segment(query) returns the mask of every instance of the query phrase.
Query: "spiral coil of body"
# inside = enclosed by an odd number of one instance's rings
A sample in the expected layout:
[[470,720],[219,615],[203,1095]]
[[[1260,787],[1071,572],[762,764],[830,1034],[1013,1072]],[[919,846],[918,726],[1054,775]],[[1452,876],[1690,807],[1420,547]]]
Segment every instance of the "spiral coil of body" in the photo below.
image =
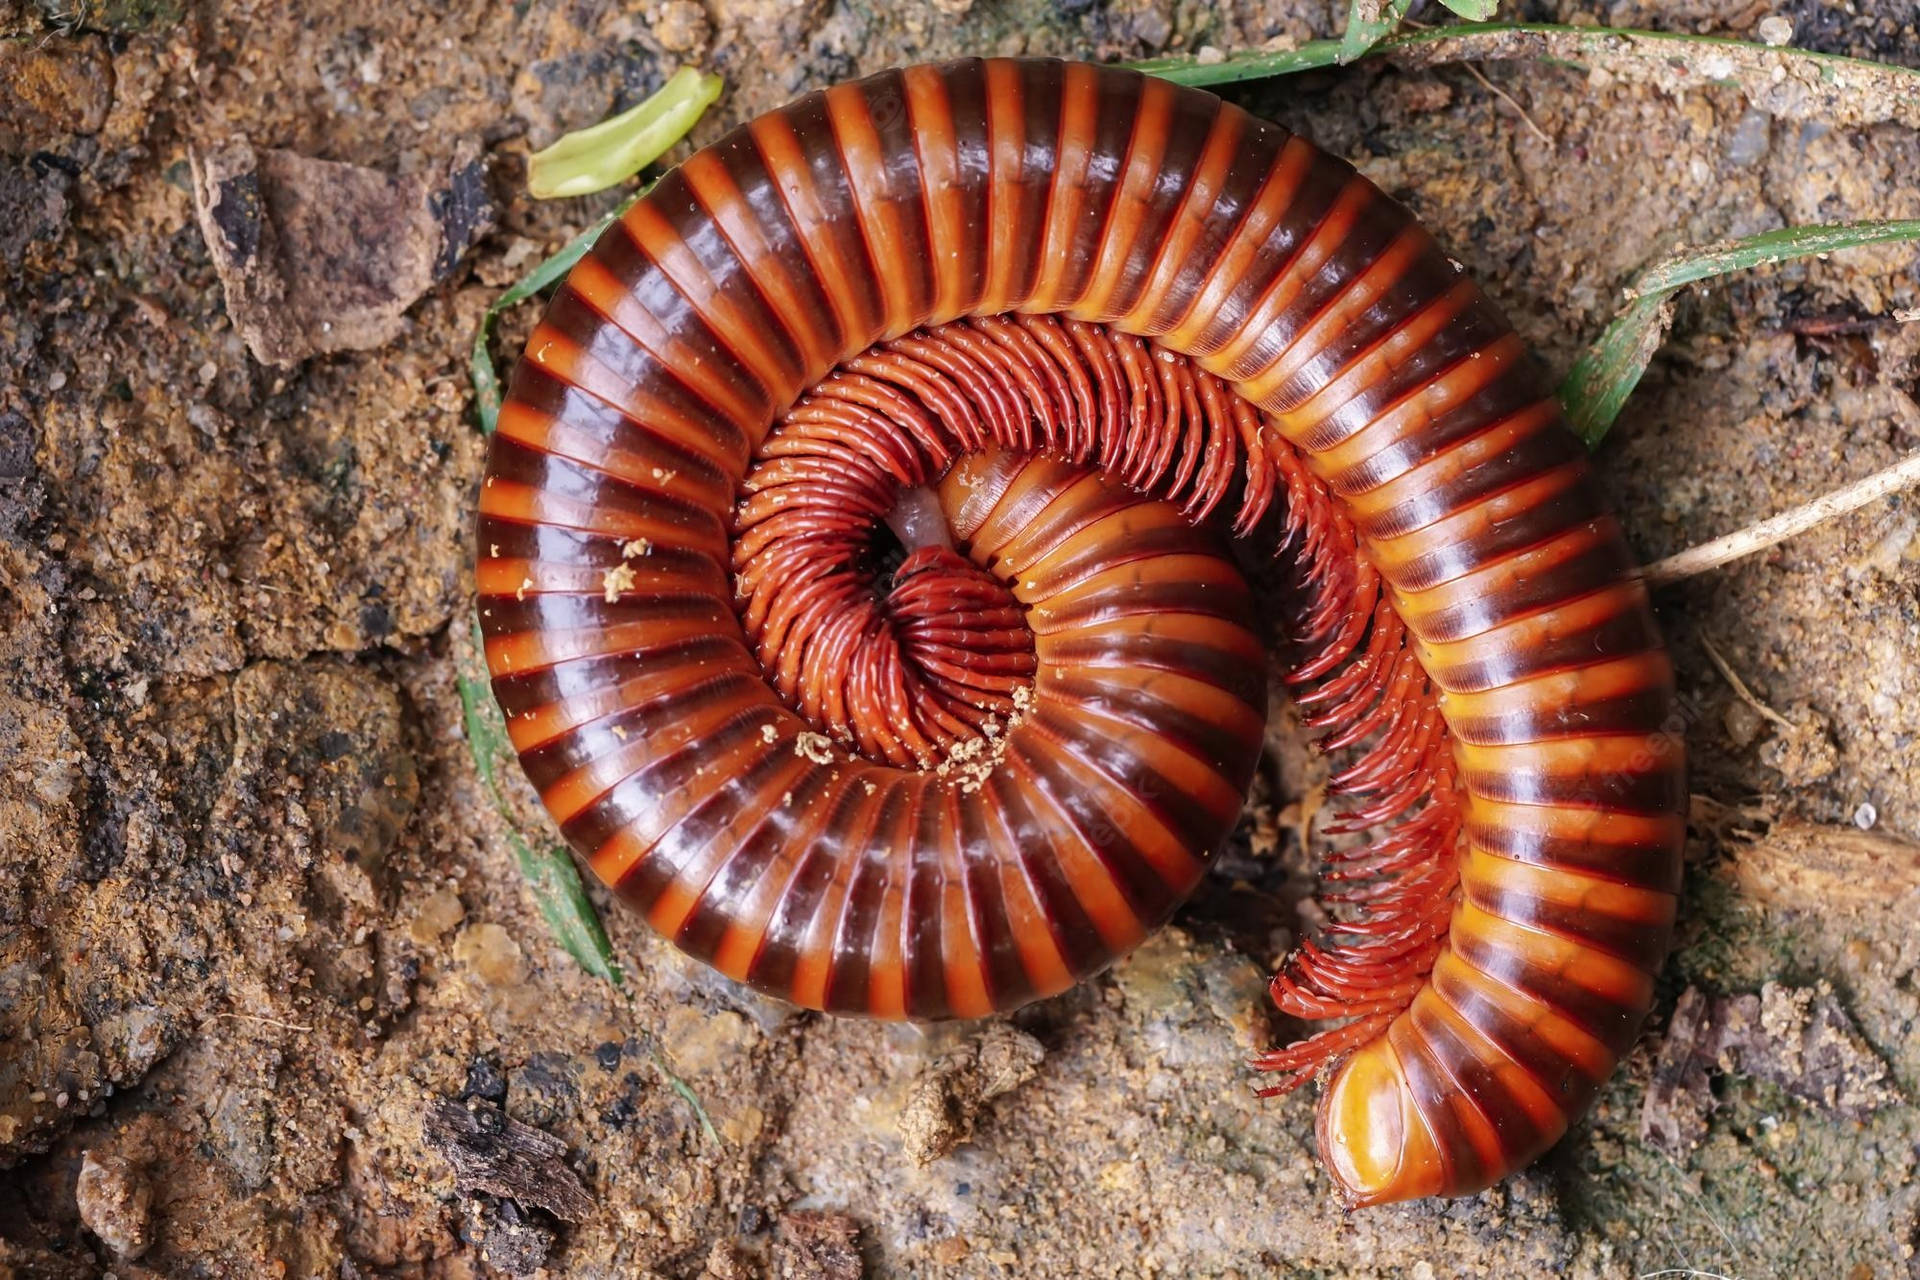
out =
[[1295,682],[1328,743],[1363,753],[1339,780],[1372,844],[1337,857],[1326,879],[1341,922],[1282,966],[1274,997],[1290,1014],[1349,1021],[1264,1060],[1290,1087],[1339,1059],[1320,1111],[1322,1154],[1354,1203],[1474,1191],[1536,1157],[1585,1106],[1634,1038],[1670,938],[1682,835],[1681,756],[1667,729],[1673,678],[1632,559],[1520,341],[1410,216],[1340,160],[1209,95],[1115,69],[1037,60],[977,60],[887,73],[800,99],[698,152],[616,222],[563,284],[513,376],[480,496],[478,579],[488,660],[520,759],[574,848],[663,934],[729,975],[811,1007],[892,1017],[974,1016],[1056,992],[1122,954],[1173,911],[1233,825],[1259,751],[1267,695],[1247,586],[1217,546],[1225,532],[1278,545],[1302,591]]

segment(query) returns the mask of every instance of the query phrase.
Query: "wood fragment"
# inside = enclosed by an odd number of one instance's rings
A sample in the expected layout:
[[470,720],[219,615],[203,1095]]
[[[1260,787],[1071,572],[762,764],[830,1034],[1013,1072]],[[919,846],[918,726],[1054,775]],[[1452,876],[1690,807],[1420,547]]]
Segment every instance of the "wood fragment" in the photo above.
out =
[[1766,834],[1737,847],[1730,868],[1735,882],[1748,897],[1779,906],[1831,908],[1873,905],[1892,910],[1920,887],[1920,843],[1893,835],[1845,826],[1829,826],[1786,819],[1774,824]]
[[543,1208],[569,1223],[583,1220],[594,1206],[593,1198],[565,1162],[566,1146],[558,1138],[515,1120],[490,1103],[472,1097],[464,1103],[450,1099],[437,1099],[428,1110],[422,1127],[426,1143],[453,1167],[456,1183],[462,1190],[486,1192],[525,1205]]

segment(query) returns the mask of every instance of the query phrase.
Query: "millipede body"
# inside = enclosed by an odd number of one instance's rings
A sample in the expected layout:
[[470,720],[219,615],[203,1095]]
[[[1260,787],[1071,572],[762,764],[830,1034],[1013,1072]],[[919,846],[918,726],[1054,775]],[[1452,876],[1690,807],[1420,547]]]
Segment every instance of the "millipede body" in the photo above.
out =
[[1293,622],[1285,669],[1308,721],[1341,756],[1339,832],[1366,834],[1328,857],[1322,892],[1334,922],[1283,962],[1272,995],[1290,1016],[1339,1024],[1258,1060],[1284,1090],[1330,1068],[1319,1112],[1321,1154],[1352,1204],[1473,1192],[1532,1160],[1564,1133],[1635,1038],[1670,940],[1683,832],[1683,760],[1670,726],[1672,674],[1630,553],[1530,356],[1491,303],[1401,207],[1336,158],[1210,95],[1118,69],[1042,60],[973,60],[885,73],[808,96],[737,129],[668,174],[604,233],[557,293],[510,381],[480,495],[478,585],[488,664],[522,764],[575,851],[658,931],[729,976],[813,1009],[913,1020],[981,1016],[1060,991],[1125,953],[1175,910],[1236,822],[1264,735],[1267,651],[1229,540],[1278,557]]

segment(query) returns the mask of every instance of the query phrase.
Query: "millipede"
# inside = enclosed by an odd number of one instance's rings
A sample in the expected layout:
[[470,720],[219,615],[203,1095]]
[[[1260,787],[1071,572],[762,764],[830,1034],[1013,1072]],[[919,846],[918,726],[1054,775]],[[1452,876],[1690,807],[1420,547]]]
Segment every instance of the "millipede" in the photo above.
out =
[[662,936],[732,978],[811,1009],[892,1019],[974,1018],[1060,992],[1120,957],[1173,914],[1236,824],[1263,745],[1270,655],[1234,544],[1273,558],[1288,633],[1279,658],[1303,718],[1338,759],[1337,849],[1320,854],[1329,922],[1284,958],[1271,989],[1281,1012],[1330,1027],[1254,1060],[1282,1092],[1320,1076],[1319,1150],[1350,1206],[1477,1191],[1532,1162],[1584,1111],[1636,1036],[1671,939],[1684,831],[1683,757],[1670,720],[1674,680],[1638,569],[1535,360],[1496,308],[1408,212],[1342,161],[1212,95],[1111,66],[995,58],[911,67],[813,93],[741,126],[670,171],[607,229],[559,287],[512,374],[479,494],[477,581],[487,662],[523,768],[575,852]]

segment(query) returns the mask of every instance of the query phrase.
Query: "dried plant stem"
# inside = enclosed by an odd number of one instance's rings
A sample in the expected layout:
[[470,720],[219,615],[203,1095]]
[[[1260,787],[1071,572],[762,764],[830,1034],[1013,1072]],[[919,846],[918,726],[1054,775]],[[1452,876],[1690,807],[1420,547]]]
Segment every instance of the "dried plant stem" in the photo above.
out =
[[1645,581],[1655,586],[1682,580],[1767,548],[1818,525],[1866,505],[1878,499],[1920,483],[1920,451],[1887,468],[1802,505],[1790,509],[1738,531],[1663,559],[1645,569]]
[[1728,682],[1737,697],[1764,718],[1789,731],[1797,728],[1792,722],[1759,699],[1744,682],[1709,639],[1703,635],[1700,639],[1703,649],[1710,660]]
[[1525,107],[1509,93],[1495,84],[1473,63],[1465,62],[1460,65],[1473,79],[1499,100],[1511,107],[1525,126],[1543,143],[1550,147],[1554,147],[1554,141],[1532,117]]
[[295,1032],[313,1032],[314,1026],[295,1023],[267,1016],[236,1012],[222,1012],[215,1015],[216,1020],[239,1020],[259,1023]]

